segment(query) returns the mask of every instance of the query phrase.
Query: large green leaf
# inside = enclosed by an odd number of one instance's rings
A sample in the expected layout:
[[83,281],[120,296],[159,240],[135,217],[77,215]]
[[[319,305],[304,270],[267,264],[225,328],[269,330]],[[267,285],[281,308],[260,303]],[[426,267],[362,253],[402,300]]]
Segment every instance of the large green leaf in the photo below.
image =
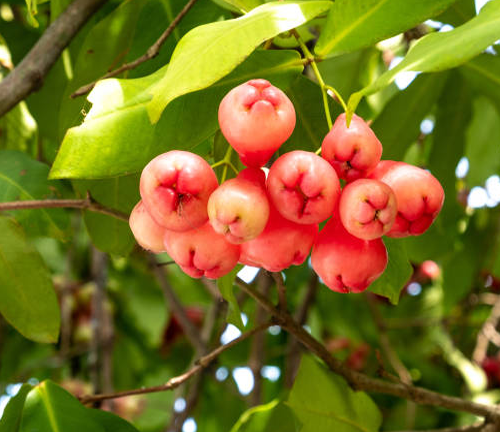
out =
[[445,23],[450,24],[455,27],[460,25],[468,21],[476,15],[475,0],[458,0],[453,3],[449,8],[439,15],[435,17],[435,20]]
[[148,112],[152,123],[156,123],[167,105],[174,99],[184,94],[208,87],[229,73],[259,46],[263,42],[308,21],[329,9],[332,3],[328,1],[310,0],[312,1],[284,1],[267,3],[254,9],[245,15],[236,19],[212,23],[195,28],[184,36],[177,46],[172,56],[170,64],[164,76],[152,90],[153,97],[148,106]]
[[[26,154],[15,151],[0,151],[0,202],[57,198],[60,194],[57,181],[47,181],[49,171],[49,166],[32,159]],[[23,226],[28,234],[39,235],[47,235],[62,239],[66,237],[69,219],[64,209],[35,209],[11,212]]]
[[165,67],[152,75],[143,78],[130,80],[118,79],[105,80],[99,83],[88,97],[93,106],[82,125],[69,130],[65,137],[58,155],[50,174],[52,178],[95,178],[111,176],[140,171],[153,157],[170,149],[182,149],[196,151],[194,147],[211,137],[218,128],[217,112],[220,101],[231,88],[254,77],[268,78],[274,85],[286,87],[303,68],[299,54],[294,51],[257,51],[229,75],[214,85],[207,89],[180,97],[168,106],[158,123],[154,127],[150,124],[145,106],[150,100],[150,88],[165,72]]
[[412,274],[413,269],[408,259],[404,244],[399,241],[399,239],[385,238],[384,240],[388,253],[388,263],[385,272],[376,280],[370,286],[370,291],[388,298],[392,304],[398,304],[401,291]]
[[287,403],[292,409],[297,418],[302,422],[301,432],[333,431],[338,432],[378,432],[382,419],[381,414],[377,407],[366,393],[353,391],[348,385],[343,378],[327,371],[312,358],[308,356],[303,356],[296,379]]
[[372,128],[383,145],[383,159],[390,159],[401,160],[404,156],[406,151],[411,144],[416,141],[420,134],[420,126],[421,122],[430,112],[433,106],[438,98],[446,78],[446,74],[429,74],[419,76],[409,87],[395,95],[387,104],[379,115],[372,124]]
[[17,432],[19,428],[23,409],[26,398],[28,394],[31,390],[32,386],[28,384],[23,384],[16,395],[10,399],[6,407],[0,420],[0,432]]
[[320,56],[339,54],[352,51],[369,46],[379,41],[395,35],[414,26],[419,23],[445,10],[454,0],[336,0],[330,10],[327,22],[322,32],[315,49],[316,54]]
[[233,291],[234,286],[234,282],[236,278],[237,273],[241,270],[242,266],[238,264],[231,272],[221,278],[217,279],[217,285],[223,297],[228,303],[229,307],[227,317],[227,322],[234,325],[242,331],[244,330],[244,325],[241,316],[241,312]]
[[75,432],[138,432],[135,428],[124,420],[110,413],[100,412],[85,407],[72,395],[51,381],[47,380],[38,385],[28,394],[22,416],[19,432],[45,431],[50,432],[64,432],[68,431]]
[[483,54],[464,64],[459,70],[464,75],[471,86],[477,91],[488,97],[496,104],[498,112],[500,113],[500,57],[489,54]]
[[50,275],[41,257],[35,248],[27,240],[22,228],[14,220],[0,216],[0,311],[5,319],[17,329],[24,336],[35,341],[47,343],[57,341],[60,324],[60,313],[56,295],[53,288]]
[[433,72],[452,68],[462,64],[479,54],[486,48],[500,38],[500,0],[492,0],[484,6],[476,17],[459,27],[449,32],[434,33],[424,36],[415,43],[403,60],[396,66],[382,75],[373,83],[352,95],[349,101],[350,110],[354,110],[360,100],[364,96],[377,92],[391,83],[399,72],[408,71]]
[[[126,176],[100,180],[75,181],[75,186],[80,193],[84,196],[88,190],[92,197],[100,203],[113,209],[129,214],[140,198],[139,193],[139,175]],[[134,246],[135,242],[127,222],[110,216],[88,211],[84,213],[85,224],[94,245],[101,250],[108,253],[122,255],[128,254]]]
[[467,184],[470,188],[474,186],[483,185],[488,177],[500,172],[500,114],[492,103],[483,96],[474,100],[473,109],[474,114],[466,135],[466,146],[465,155],[469,161],[469,170],[467,174]]

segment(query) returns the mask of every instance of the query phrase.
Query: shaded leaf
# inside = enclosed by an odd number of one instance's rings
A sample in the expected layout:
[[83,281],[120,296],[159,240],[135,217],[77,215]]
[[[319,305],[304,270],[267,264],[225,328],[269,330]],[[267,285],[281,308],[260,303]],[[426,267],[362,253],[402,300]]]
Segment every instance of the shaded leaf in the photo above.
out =
[[274,84],[283,88],[303,69],[299,54],[294,51],[258,51],[252,55],[229,75],[208,89],[183,96],[170,104],[155,127],[150,124],[145,107],[150,99],[150,88],[164,74],[166,67],[144,78],[128,80],[112,79],[101,81],[89,95],[89,99],[93,104],[92,108],[81,126],[70,129],[66,135],[50,174],[52,178],[100,178],[140,171],[154,156],[171,149],[179,149],[197,151],[195,147],[213,135],[218,128],[217,111],[221,100],[230,89],[256,76],[268,79]]
[[[7,151],[0,151],[0,202],[47,199],[60,197],[59,182],[46,180],[50,170],[48,166],[32,159],[22,152]],[[53,236],[59,239],[66,239],[69,220],[67,214],[64,209],[41,209],[13,211],[12,215],[24,226],[28,234]]]
[[479,54],[500,37],[500,0],[492,0],[484,6],[476,17],[459,27],[448,32],[431,33],[423,37],[416,42],[402,61],[396,66],[386,72],[370,85],[353,94],[349,101],[349,108],[353,111],[362,97],[376,92],[393,82],[397,74],[404,71],[435,72],[459,66]]
[[382,416],[377,407],[366,393],[353,391],[342,377],[327,371],[311,357],[303,355],[300,367],[288,400],[287,404],[302,423],[301,432],[333,431],[340,432],[374,432],[378,431],[382,421]]
[[0,432],[17,432],[19,428],[21,420],[22,412],[25,402],[27,396],[33,387],[28,384],[23,384],[16,395],[10,399],[4,410],[2,417],[0,419]]
[[53,288],[50,274],[37,250],[28,242],[22,228],[10,218],[0,217],[0,311],[5,319],[12,325],[24,336],[35,341],[47,343],[57,341],[60,324],[60,313],[56,295]]
[[243,332],[245,326],[242,321],[240,309],[233,292],[234,284],[236,277],[237,273],[241,270],[242,266],[238,264],[231,272],[221,278],[217,279],[217,285],[220,291],[223,298],[227,301],[229,305],[227,318],[227,322],[234,325]]
[[475,0],[459,0],[454,2],[451,6],[442,13],[435,17],[434,19],[440,22],[446,23],[456,27],[468,21],[473,18],[476,14]]
[[327,21],[316,46],[315,51],[317,55],[322,56],[339,54],[354,51],[371,45],[379,41],[398,34],[443,11],[456,0],[407,0],[403,2],[399,0],[336,0],[329,13]]
[[152,123],[156,123],[167,105],[174,99],[184,94],[205,88],[222,78],[230,72],[258,47],[263,42],[283,32],[301,25],[327,10],[331,6],[331,2],[313,0],[309,1],[284,1],[267,3],[254,9],[240,18],[220,22],[216,22],[195,28],[184,36],[177,46],[173,54],[168,68],[165,74],[152,90],[153,97],[148,106],[148,112]]
[[399,301],[401,291],[411,276],[413,269],[409,261],[404,245],[400,240],[386,237],[384,243],[388,252],[388,261],[387,268],[381,276],[370,285],[370,291],[374,293],[388,298],[392,304],[396,305]]

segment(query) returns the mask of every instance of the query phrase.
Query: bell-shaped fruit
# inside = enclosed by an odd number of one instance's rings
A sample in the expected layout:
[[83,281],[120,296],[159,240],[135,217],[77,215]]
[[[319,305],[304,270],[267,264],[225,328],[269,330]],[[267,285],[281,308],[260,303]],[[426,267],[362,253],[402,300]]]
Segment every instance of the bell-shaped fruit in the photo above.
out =
[[336,120],[332,128],[323,140],[322,147],[322,157],[328,161],[336,171],[339,177],[349,182],[366,176],[377,164],[380,160],[382,153],[382,145],[372,130],[362,118],[354,114],[350,124],[347,128],[345,114],[341,114]]
[[309,224],[320,223],[332,215],[338,201],[340,193],[340,185],[337,174],[327,161],[311,152],[298,150],[283,154],[275,161],[270,169],[267,181],[267,187],[271,200],[281,215],[290,220],[302,224]]
[[145,206],[157,223],[172,231],[184,231],[193,229],[202,225],[208,220],[207,203],[210,195],[219,185],[214,171],[206,161],[198,155],[189,152],[174,150],[158,156],[148,163],[142,173],[140,181],[140,193]]
[[361,239],[370,240],[380,237],[388,232],[394,224],[397,212],[397,206],[395,194],[389,186],[377,180],[369,179],[359,179],[346,185],[342,191],[339,204],[339,214],[343,225],[349,233]]
[[236,178],[226,181],[213,192],[208,201],[208,213],[211,224],[215,231],[225,236],[230,243],[239,244],[255,238],[265,229],[269,216],[269,204],[264,185],[265,178],[263,170],[257,168],[246,168]]
[[362,240],[348,233],[338,218],[331,218],[318,235],[312,250],[311,259],[312,267],[318,275],[331,290],[342,293],[352,292],[357,293],[364,291],[368,286],[384,272],[388,260],[386,248],[381,239],[369,240]]
[[314,224],[307,225],[295,223],[286,219],[271,205],[269,217],[267,224],[263,232],[259,236],[252,240],[241,245],[241,251],[240,262],[247,265],[261,267],[272,272],[277,272],[287,268],[292,265],[299,265],[303,263],[309,254],[313,243],[318,231],[318,226]]
[[166,230],[164,237],[164,241],[165,249],[170,256],[181,268],[185,273],[194,278],[199,278],[203,276],[212,279],[218,278],[228,273],[234,268],[238,261],[240,254],[240,247],[227,242],[224,236],[215,232],[209,222],[193,230],[178,232]]
[[264,79],[253,79],[232,89],[223,99],[219,107],[218,118],[221,131],[229,143],[238,153],[243,164],[250,167],[259,167],[264,165],[278,148],[287,140],[294,130],[296,119],[293,105],[287,96],[280,90]]
[[395,223],[387,235],[393,237],[403,237],[411,235],[420,235],[428,229],[441,210],[444,200],[444,192],[440,183],[429,171],[401,162],[385,160],[380,162],[371,174],[369,178],[378,179],[391,187],[396,197],[398,212]]
[[150,215],[146,209],[142,201],[139,201],[131,212],[129,219],[129,224],[132,232],[138,244],[145,249],[157,253],[163,252],[165,250],[163,242],[163,239],[165,228],[156,223],[156,222]]

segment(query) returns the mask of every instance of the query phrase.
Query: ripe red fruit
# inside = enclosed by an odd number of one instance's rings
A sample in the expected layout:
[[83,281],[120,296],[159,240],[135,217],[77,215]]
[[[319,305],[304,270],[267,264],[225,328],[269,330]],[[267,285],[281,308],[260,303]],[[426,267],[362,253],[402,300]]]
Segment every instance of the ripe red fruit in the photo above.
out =
[[269,215],[269,203],[264,186],[265,178],[264,172],[257,168],[246,168],[236,178],[226,181],[213,192],[208,201],[208,213],[211,224],[215,231],[225,236],[226,240],[235,244],[246,242],[258,236],[264,229],[267,223]]
[[161,225],[172,231],[186,231],[203,225],[208,219],[206,206],[210,195],[219,185],[214,171],[204,159],[197,155],[186,151],[171,151],[158,156],[148,163],[142,173],[140,181],[140,193],[145,206],[153,218]]
[[282,216],[297,223],[304,224],[319,223],[331,216],[338,201],[340,193],[340,185],[337,175],[328,162],[311,152],[297,150],[282,155],[275,161],[270,169],[267,181],[268,192],[273,203]]
[[295,126],[296,119],[293,105],[286,95],[279,89],[273,86],[267,81],[263,79],[254,79],[232,89],[223,99],[219,107],[218,118],[221,131],[227,140],[238,153],[243,164],[250,167],[259,167],[264,165],[272,155],[291,135]]
[[156,223],[156,222],[147,211],[142,201],[139,201],[131,212],[129,219],[129,224],[132,232],[138,244],[145,249],[157,253],[163,252],[165,250],[163,242],[163,239],[165,228]]
[[211,279],[215,279],[225,275],[231,271],[237,263],[240,255],[240,247],[227,242],[224,236],[215,232],[209,222],[193,230],[181,232],[165,230],[164,243],[166,251],[170,256],[181,268],[185,273],[194,278],[198,278],[205,276]]
[[403,237],[411,235],[419,235],[426,231],[440,212],[444,199],[444,191],[438,180],[428,171],[405,163],[386,160],[388,161],[381,161],[370,175],[370,178],[377,179],[389,185],[396,195],[398,211],[394,225],[387,235],[393,237]]
[[397,205],[394,193],[390,187],[383,183],[377,180],[365,179],[358,179],[344,187],[340,198],[339,209],[339,214],[343,225],[349,233],[361,239],[370,240],[380,237],[388,232],[394,224],[397,212]]
[[322,147],[322,157],[328,161],[336,171],[339,177],[349,182],[364,177],[376,166],[380,159],[382,154],[382,145],[372,130],[362,118],[354,114],[348,129],[346,125],[346,118],[345,114],[341,114],[337,118],[332,128],[323,140]]
[[299,265],[303,263],[307,257],[310,251],[319,227],[315,224],[305,225],[297,224],[282,217],[278,211],[271,204],[269,219],[264,231],[256,238],[241,245],[241,251],[240,262],[244,264],[263,268],[272,272],[277,272],[287,268],[292,264]]
[[312,250],[311,259],[313,269],[328,287],[334,291],[345,293],[351,292],[358,293],[363,291],[384,272],[387,264],[387,251],[381,239],[369,240],[363,240],[349,234],[338,218],[333,218],[328,221],[323,230],[319,233]]

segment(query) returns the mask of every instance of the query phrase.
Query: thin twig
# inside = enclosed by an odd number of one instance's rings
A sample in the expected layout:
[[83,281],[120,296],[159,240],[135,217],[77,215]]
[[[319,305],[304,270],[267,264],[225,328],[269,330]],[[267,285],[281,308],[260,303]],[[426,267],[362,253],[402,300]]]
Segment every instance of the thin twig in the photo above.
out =
[[85,404],[110,399],[115,399],[132,395],[143,394],[172,390],[179,386],[185,382],[205,368],[223,352],[245,340],[257,333],[264,330],[270,326],[270,323],[265,323],[250,330],[244,333],[229,343],[220,346],[208,354],[198,359],[193,367],[183,374],[172,378],[163,385],[141,388],[106,394],[81,396],[80,401]]
[[30,94],[41,87],[44,79],[63,51],[69,44],[84,25],[99,8],[104,4],[107,0],[75,0],[68,6],[54,22],[50,25],[37,42],[17,67],[0,82],[0,117],[6,113]]
[[311,335],[286,312],[275,307],[270,301],[244,282],[237,280],[238,286],[263,306],[275,319],[278,325],[298,339],[308,350],[323,360],[330,370],[344,377],[353,389],[390,395],[414,401],[419,404],[443,407],[452,410],[466,412],[487,418],[491,421],[500,422],[500,407],[492,406],[474,402],[460,398],[441,394],[430,390],[402,383],[394,383],[371,377],[365,374],[357,372],[344,365],[330,354],[326,347]]
[[81,209],[104,214],[128,222],[130,216],[120,211],[109,208],[95,201],[88,195],[85,199],[57,199],[35,200],[25,200],[9,202],[0,202],[0,212],[4,211],[32,209],[53,208],[70,208]]
[[492,340],[496,345],[500,342],[496,328],[500,320],[500,297],[498,297],[493,307],[489,316],[483,325],[477,336],[475,348],[472,355],[472,360],[479,364],[483,362],[486,357],[489,343]]
[[287,308],[286,290],[286,286],[285,286],[282,274],[279,272],[274,272],[270,274],[274,280],[275,281],[278,294],[278,307],[281,309],[286,310]]
[[91,91],[98,81],[116,76],[126,71],[134,69],[143,63],[155,57],[159,54],[161,47],[175,29],[178,24],[181,20],[193,6],[197,0],[189,0],[189,2],[187,3],[162,34],[148,50],[143,55],[129,63],[124,64],[118,68],[111,71],[106,74],[98,80],[81,87],[72,94],[70,98],[75,98],[84,95]]

